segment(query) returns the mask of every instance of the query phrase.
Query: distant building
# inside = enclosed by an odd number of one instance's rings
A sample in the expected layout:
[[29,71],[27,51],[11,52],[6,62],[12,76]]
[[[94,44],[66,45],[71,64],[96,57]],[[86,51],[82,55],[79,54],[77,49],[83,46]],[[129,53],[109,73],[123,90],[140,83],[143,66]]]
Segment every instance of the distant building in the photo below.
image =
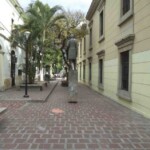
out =
[[18,73],[20,74],[22,69],[22,65],[24,62],[24,50],[23,50],[19,47],[13,48],[11,45],[10,37],[13,29],[14,24],[23,24],[23,20],[21,18],[20,14],[23,13],[23,9],[20,6],[17,0],[1,0],[0,3],[0,90],[4,90],[16,85],[17,81]]
[[93,0],[89,9],[87,13],[86,17],[88,21],[88,34],[80,42],[80,51],[78,54],[78,77],[79,81],[87,85],[93,89],[117,102],[150,118],[150,10],[150,0],[115,0],[115,2],[112,0]]

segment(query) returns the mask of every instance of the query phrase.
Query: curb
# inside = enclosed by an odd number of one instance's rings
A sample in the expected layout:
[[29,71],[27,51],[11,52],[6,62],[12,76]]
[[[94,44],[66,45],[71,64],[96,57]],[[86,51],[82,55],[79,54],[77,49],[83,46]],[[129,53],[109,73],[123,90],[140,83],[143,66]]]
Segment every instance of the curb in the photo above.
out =
[[49,97],[54,90],[58,83],[58,80],[57,82],[53,84],[53,85],[50,89],[50,91],[48,95],[47,94],[46,98],[38,100],[32,99],[27,100],[27,102],[34,103],[42,103],[46,102]]
[[52,93],[58,84],[59,81],[57,81],[54,85],[50,91],[50,92],[46,98],[45,98],[44,102],[46,102],[47,101],[49,97]]
[[0,107],[0,114],[4,113],[7,109],[6,107]]

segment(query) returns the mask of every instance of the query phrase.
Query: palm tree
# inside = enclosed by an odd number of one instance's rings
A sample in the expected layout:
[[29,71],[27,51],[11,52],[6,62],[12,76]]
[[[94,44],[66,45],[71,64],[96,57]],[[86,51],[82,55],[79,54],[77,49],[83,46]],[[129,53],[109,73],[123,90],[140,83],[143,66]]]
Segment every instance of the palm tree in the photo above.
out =
[[51,8],[48,4],[44,4],[38,0],[34,3],[29,5],[29,7],[26,12],[28,17],[27,18],[28,25],[32,25],[34,27],[33,29],[37,31],[35,32],[34,32],[40,41],[41,41],[42,45],[40,48],[40,50],[43,55],[42,59],[43,58],[45,57],[43,56],[46,52],[46,46],[47,40],[50,40],[49,36],[51,36],[50,33],[53,26],[55,26],[55,22],[57,22],[59,20],[64,18],[64,15],[58,14],[57,12],[63,9],[59,6],[55,6]]
[[[48,4],[44,4],[38,0],[31,4],[30,3],[27,10],[22,16],[22,17],[24,21],[24,25],[16,25],[15,30],[15,34],[13,34],[13,40],[11,41],[15,41],[12,43],[16,44],[16,40],[18,44],[23,46],[24,44],[24,34],[23,36],[24,31],[28,30],[31,32],[30,39],[28,43],[29,53],[29,57],[35,60],[35,59],[39,59],[39,57],[37,54],[43,53],[43,56],[45,51],[46,54],[46,50],[45,50],[47,47],[46,42],[47,44],[47,40],[51,40],[49,33],[50,33],[52,27],[55,26],[55,22],[65,17],[57,12],[60,10],[62,10],[60,6],[55,6],[51,8]],[[40,50],[41,51],[37,53],[37,46]],[[37,65],[40,67],[41,64]],[[44,56],[42,57],[44,58]]]
[[[28,18],[28,24],[34,24],[36,27],[37,33],[38,31],[37,36],[41,38],[43,42],[43,45],[45,41],[52,26],[54,26],[56,21],[60,19],[64,18],[64,15],[56,14],[59,10],[61,10],[63,9],[59,6],[55,6],[51,8],[48,4],[44,4],[38,0],[36,1],[35,2],[35,3],[29,5],[29,9],[28,7],[26,14],[27,12]],[[35,31],[35,28],[34,29]]]

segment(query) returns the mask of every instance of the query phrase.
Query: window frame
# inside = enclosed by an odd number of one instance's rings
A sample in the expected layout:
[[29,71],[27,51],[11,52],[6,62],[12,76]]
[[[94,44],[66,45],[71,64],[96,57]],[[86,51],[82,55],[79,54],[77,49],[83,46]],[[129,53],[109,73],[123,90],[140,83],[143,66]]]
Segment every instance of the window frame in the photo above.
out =
[[85,56],[86,52],[86,36],[84,36],[84,53],[83,53]]
[[130,8],[124,15],[123,12],[123,0],[119,0],[121,1],[120,8],[120,18],[118,26],[119,25],[120,26],[125,22],[131,17],[133,16],[133,0],[130,0]]
[[93,63],[89,62],[89,82],[91,82],[92,78],[92,64]]
[[82,75],[82,63],[79,64],[80,72],[80,77],[79,75],[81,81]]
[[[99,5],[98,7],[99,15],[99,41],[97,42],[101,43],[105,38],[105,0],[102,0]],[[100,16],[103,11],[103,34],[100,34],[101,26],[101,20]]]
[[82,58],[82,38],[80,41],[80,58]]
[[[132,71],[132,54],[134,39],[135,38],[134,34],[130,34],[128,35],[115,43],[115,44],[118,48],[119,56],[118,62],[119,64],[118,70],[119,68],[118,73],[118,94],[117,92],[118,97],[125,100],[130,101],[132,100],[131,95],[131,88],[132,84],[131,86],[132,80],[131,81]],[[121,53],[126,51],[129,51],[129,70],[128,85],[128,91],[122,89],[121,72],[122,74],[121,69]]]
[[89,50],[92,50],[93,43],[92,45],[93,42],[92,39],[93,33],[92,35],[93,30],[91,26],[89,29]]
[[[130,63],[129,64],[130,58],[129,60],[130,56],[130,51],[123,51],[125,52],[121,52],[120,55],[120,85],[121,83],[120,88],[123,90],[128,91],[129,89],[129,69],[130,65],[129,67]],[[128,67],[127,70],[127,75],[125,75],[126,70],[125,67],[125,63],[127,62],[123,61],[123,56],[125,59],[126,52],[128,54],[127,58],[128,56],[128,60],[127,64],[128,62],[127,67]],[[127,84],[126,82],[127,86],[128,87],[125,86],[123,82],[124,78],[128,79],[127,80]]]
[[86,77],[86,60],[84,60],[83,63],[83,81],[85,81]]
[[[100,12],[99,15],[99,42],[98,40],[99,43],[103,41],[105,36],[104,37],[105,31],[105,18],[104,11],[104,7],[103,7]],[[102,12],[103,14],[103,19],[102,23],[103,25],[102,24],[103,29],[102,29],[101,29],[101,16]],[[102,30],[103,33],[101,34],[101,30]]]
[[88,64],[89,74],[89,80],[88,78],[89,82],[90,86],[92,83],[92,57],[89,57],[88,60],[89,60]]
[[93,35],[92,31],[93,33],[93,27],[92,29],[93,25],[93,20],[91,20],[88,25],[89,29],[89,37],[88,35],[89,39],[88,38],[89,42],[89,51],[92,51],[93,47],[93,40],[92,42]]
[[119,74],[118,89],[118,94],[117,94],[119,97],[128,101],[131,101],[131,53],[132,51],[128,49],[128,50],[125,51],[129,51],[129,66],[128,70],[129,68],[128,77],[128,91],[123,89],[122,88],[122,76],[121,78],[122,74],[122,71],[121,68],[122,70],[121,66],[122,68],[121,63],[121,53],[123,52],[120,52],[119,57],[120,55],[119,60]]
[[99,15],[99,35],[100,37],[104,35],[104,14],[103,10],[102,10]]
[[[104,88],[104,60],[105,54],[105,50],[102,50],[97,53],[98,59],[98,88],[103,90]],[[102,84],[100,81],[101,76],[100,75],[100,61],[101,59],[103,63],[102,66]]]
[[[125,15],[130,9],[131,8],[130,0],[128,0],[129,3],[127,3],[127,0],[122,0],[122,16]],[[126,4],[127,6],[129,6],[128,10],[125,10],[126,6],[123,5]],[[124,11],[126,11],[124,12]],[[126,2],[126,3],[125,3]],[[128,4],[128,5],[127,4]]]

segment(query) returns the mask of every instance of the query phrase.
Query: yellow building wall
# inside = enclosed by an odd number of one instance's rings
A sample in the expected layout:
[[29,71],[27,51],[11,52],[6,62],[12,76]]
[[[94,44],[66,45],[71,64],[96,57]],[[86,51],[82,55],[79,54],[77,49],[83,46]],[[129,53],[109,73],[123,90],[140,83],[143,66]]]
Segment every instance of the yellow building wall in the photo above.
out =
[[135,109],[139,110],[143,114],[149,117],[150,117],[150,66],[150,19],[150,2],[149,0],[145,0],[141,1],[135,0],[134,9],[135,14],[134,19],[134,26],[135,40],[133,52],[132,61],[132,94],[133,102],[136,106]]
[[[91,26],[93,30],[93,36],[92,51],[89,51],[89,38],[87,34],[86,39],[86,55],[79,58],[78,62],[83,62],[83,60],[86,60],[86,79],[84,83],[83,81],[83,63],[82,66],[82,74],[80,82],[87,84],[93,89],[103,94],[111,99],[144,115],[145,116],[150,117],[150,0],[134,0],[133,6],[134,14],[131,18],[129,18],[126,22],[119,26],[120,18],[120,0],[115,0],[115,4],[113,0],[107,0],[104,9],[105,28],[104,37],[105,39],[99,43],[99,12],[100,11],[96,10],[92,18],[93,22]],[[134,44],[132,50],[131,81],[131,95],[132,101],[130,102],[122,99],[117,96],[118,89],[119,67],[119,53],[118,48],[115,44],[115,42],[130,34],[135,34]],[[104,63],[104,90],[98,88],[98,57],[96,53],[104,49],[105,50]],[[88,57],[92,56],[92,85],[88,84],[89,67],[88,64],[89,64]]]

